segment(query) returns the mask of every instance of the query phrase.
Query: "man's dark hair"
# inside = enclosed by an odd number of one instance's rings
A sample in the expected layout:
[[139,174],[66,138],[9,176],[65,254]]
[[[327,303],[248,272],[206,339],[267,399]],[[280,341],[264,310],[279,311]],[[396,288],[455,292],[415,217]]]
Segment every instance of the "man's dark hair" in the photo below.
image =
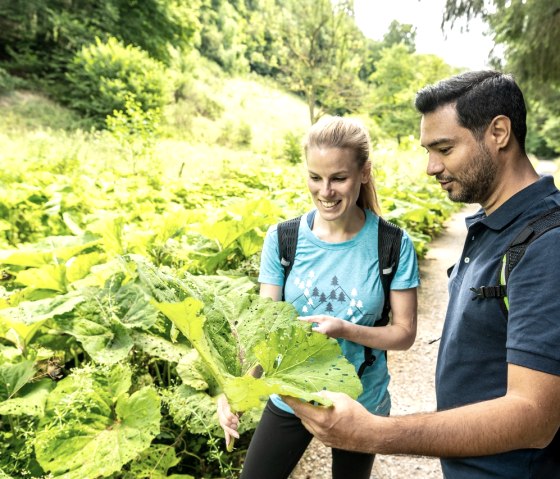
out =
[[419,91],[416,96],[415,105],[418,111],[423,114],[429,113],[446,104],[455,103],[459,124],[470,130],[477,139],[481,139],[492,119],[499,115],[507,116],[510,120],[513,133],[522,151],[525,151],[525,139],[527,130],[526,121],[526,108],[522,92],[511,75],[490,70],[466,72],[441,81],[433,85],[429,85]]

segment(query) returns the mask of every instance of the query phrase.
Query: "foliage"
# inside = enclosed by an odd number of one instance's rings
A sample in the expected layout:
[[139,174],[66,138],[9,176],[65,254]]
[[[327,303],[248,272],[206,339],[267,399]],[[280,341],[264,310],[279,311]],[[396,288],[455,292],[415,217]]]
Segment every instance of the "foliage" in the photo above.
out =
[[[273,304],[254,295],[259,253],[267,227],[282,219],[300,214],[310,207],[302,166],[289,164],[281,154],[283,134],[306,124],[305,104],[253,79],[229,79],[227,88],[216,89],[215,99],[225,108],[222,116],[205,124],[214,127],[236,118],[252,127],[251,149],[237,150],[145,134],[153,146],[148,155],[129,147],[116,148],[113,133],[50,130],[40,119],[64,114],[42,99],[30,95],[24,98],[46,112],[29,124],[21,121],[21,94],[11,95],[5,105],[10,122],[0,129],[2,207],[0,275],[0,470],[19,478],[42,477],[49,471],[58,477],[96,477],[101,471],[114,479],[145,477],[234,477],[260,412],[260,399],[275,391],[310,398],[324,383],[325,369],[338,354],[332,344],[293,320],[295,313],[279,303]],[[423,174],[423,156],[419,150],[383,141],[375,133],[376,178],[385,215],[408,230],[420,255],[452,209],[438,185]],[[223,387],[239,409],[254,406],[241,417],[241,437],[234,452],[226,454],[215,412],[215,397]],[[117,130],[132,141],[142,141],[144,113],[131,102],[115,117]],[[84,428],[100,443],[119,444],[100,458],[83,435]],[[148,265],[164,286],[150,288],[136,263]],[[267,375],[257,381],[243,375],[257,362],[265,366]],[[313,376],[301,369],[313,359]],[[377,126],[366,118],[374,133]]]
[[71,87],[67,99],[70,106],[95,120],[98,124],[102,124],[107,116],[117,110],[125,111],[127,98],[131,98],[145,111],[152,109],[160,109],[166,104],[169,91],[163,66],[148,56],[144,51],[132,46],[125,46],[114,38],[110,38],[105,44],[98,38],[94,44],[85,46],[76,54],[68,68],[67,78]]
[[56,85],[63,79],[66,66],[74,55],[85,45],[94,42],[96,37],[105,40],[113,36],[126,45],[134,45],[147,52],[152,57],[165,62],[169,60],[169,43],[186,50],[193,47],[200,26],[197,17],[200,0],[192,0],[188,2],[155,0],[147,0],[140,2],[128,0],[88,0],[79,2],[31,0],[30,1],[2,2],[0,6],[0,61],[6,61],[9,72],[22,76],[49,80],[52,88],[63,98],[67,90]]
[[[142,159],[149,158],[152,154],[155,147],[159,128],[161,113],[158,108],[142,109],[142,105],[136,100],[132,94],[126,92],[125,99],[124,110],[114,110],[112,114],[106,117],[105,121],[108,132],[113,136],[133,164]],[[134,165],[133,171],[137,170]]]
[[515,0],[506,2],[502,0],[495,0],[491,2],[492,8],[486,8],[486,3],[482,0],[447,0],[444,18],[444,23],[452,23],[457,19],[463,17],[469,18],[479,15],[487,22],[495,33],[495,42],[505,46],[505,54],[508,66],[519,75],[522,80],[528,80],[543,83],[550,82],[557,83],[560,79],[560,60],[557,54],[557,46],[560,42],[560,8],[556,2],[545,2],[537,0]]
[[[179,465],[178,447],[182,427],[194,434],[219,434],[213,398],[223,389],[230,398],[233,406],[241,411],[262,406],[261,400],[273,391],[309,399],[322,400],[314,393],[324,387],[347,391],[355,397],[361,391],[361,385],[352,366],[342,356],[337,342],[317,333],[295,320],[296,313],[291,305],[263,299],[253,293],[255,284],[244,278],[182,276],[177,270],[156,268],[140,256],[119,258],[109,263],[98,264],[96,272],[91,264],[67,286],[69,293],[50,289],[51,275],[37,265],[53,264],[52,257],[77,263],[88,256],[88,247],[75,244],[50,251],[37,247],[31,255],[13,251],[0,260],[4,265],[20,271],[8,297],[0,307],[0,341],[3,360],[0,369],[0,410],[4,417],[15,417],[16,421],[0,421],[0,433],[6,441],[17,431],[21,417],[29,432],[23,442],[10,442],[0,466],[6,471],[13,471],[10,461],[35,448],[27,477],[39,477],[41,470],[65,478],[125,477],[146,468],[154,456],[169,457],[169,467]],[[22,272],[29,272],[38,279],[26,290],[44,291],[43,298],[21,300],[18,285]],[[177,472],[193,468],[188,447],[182,454],[182,465]],[[265,373],[262,379],[244,376],[259,362]],[[163,399],[173,414],[167,417],[160,407]],[[39,373],[46,362],[58,365]],[[162,424],[174,431],[162,436]],[[221,457],[215,445],[210,445],[217,457]],[[178,401],[183,405],[178,415]]]
[[453,69],[447,65],[440,59],[432,55],[422,55],[411,53],[403,42],[382,50],[380,59],[376,62],[376,70],[368,79],[372,86],[370,104],[372,105],[370,114],[378,123],[383,133],[392,137],[400,144],[402,139],[411,136],[418,137],[419,123],[419,115],[413,106],[416,92],[423,86],[455,73]]
[[131,372],[127,366],[115,366],[109,369],[97,367],[93,368],[75,369],[70,376],[64,378],[48,396],[44,415],[39,422],[35,443],[35,449],[38,462],[45,470],[68,479],[104,477],[121,470],[124,465],[148,448],[160,429],[160,400],[154,388],[148,385],[129,395],[131,384]]
[[301,131],[294,132],[289,131],[284,135],[283,156],[289,163],[296,165],[302,161],[303,148],[302,147],[302,141],[303,135]]
[[4,94],[12,92],[16,87],[18,83],[16,78],[12,77],[4,68],[0,67],[0,95],[4,95]]
[[495,43],[504,47],[505,66],[498,57],[494,62],[498,68],[514,73],[525,93],[530,115],[536,115],[536,118],[529,118],[529,127],[527,143],[528,151],[543,157],[553,157],[560,152],[558,143],[556,119],[560,114],[559,99],[560,85],[560,59],[557,53],[557,47],[560,42],[560,8],[557,2],[550,2],[535,0],[516,0],[512,1],[494,0],[490,3],[479,0],[474,1],[458,0],[447,0],[443,22],[452,24],[463,16],[467,19],[480,15],[491,28]]
[[199,51],[205,56],[216,62],[227,72],[240,72],[247,69],[247,63],[245,57],[245,42],[246,38],[245,31],[246,22],[235,7],[234,3],[227,0],[204,0],[200,9],[199,18],[201,26]]
[[[298,313],[291,304],[241,293],[238,289],[224,290],[224,280],[215,284],[187,277],[183,282],[168,276],[141,261],[136,261],[139,278],[154,299],[155,306],[167,316],[197,351],[205,367],[211,374],[219,389],[225,392],[233,409],[240,412],[261,405],[261,401],[273,393],[284,394],[325,403],[324,399],[314,393],[324,388],[334,391],[341,390],[356,398],[361,392],[361,384],[352,365],[342,356],[336,340],[312,332],[308,324],[295,321]],[[249,373],[259,365],[264,372],[260,378],[255,378]]]
[[320,115],[315,112],[316,104],[322,105],[327,112],[340,113],[357,110],[360,103],[361,87],[357,76],[360,66],[360,55],[363,44],[363,36],[351,18],[352,12],[351,3],[346,1],[332,2],[328,0],[307,0],[303,1],[287,0],[282,8],[278,13],[277,34],[282,40],[279,67],[283,74],[284,81],[292,91],[303,94],[307,102],[310,123],[314,123]]

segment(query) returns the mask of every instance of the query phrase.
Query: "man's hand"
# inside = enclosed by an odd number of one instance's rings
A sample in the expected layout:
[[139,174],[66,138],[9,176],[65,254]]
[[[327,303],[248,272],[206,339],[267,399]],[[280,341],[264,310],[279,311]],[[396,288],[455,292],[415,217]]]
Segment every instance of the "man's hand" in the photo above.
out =
[[322,391],[320,395],[332,401],[333,405],[329,407],[319,406],[314,406],[291,397],[282,398],[294,411],[304,425],[313,435],[327,446],[348,450],[375,453],[374,446],[369,440],[367,431],[373,432],[373,422],[380,419],[370,413],[361,405],[345,394]]

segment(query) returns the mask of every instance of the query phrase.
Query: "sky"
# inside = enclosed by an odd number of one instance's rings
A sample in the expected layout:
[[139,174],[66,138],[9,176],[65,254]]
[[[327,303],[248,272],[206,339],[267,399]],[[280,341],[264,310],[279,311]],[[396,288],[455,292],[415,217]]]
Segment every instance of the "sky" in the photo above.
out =
[[463,67],[471,69],[483,69],[488,67],[488,57],[493,45],[491,37],[483,35],[487,28],[479,19],[472,20],[468,25],[468,31],[461,32],[459,27],[467,25],[465,21],[457,22],[452,31],[447,25],[443,33],[441,29],[445,0],[354,0],[355,17],[358,26],[367,37],[377,40],[381,40],[392,20],[416,26],[416,53],[432,53],[441,57],[449,64],[456,67]]

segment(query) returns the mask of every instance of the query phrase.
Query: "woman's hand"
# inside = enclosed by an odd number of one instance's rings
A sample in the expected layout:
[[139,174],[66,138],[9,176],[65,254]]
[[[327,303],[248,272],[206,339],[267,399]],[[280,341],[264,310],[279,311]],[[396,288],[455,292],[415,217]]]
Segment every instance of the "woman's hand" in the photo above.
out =
[[226,396],[223,394],[218,397],[217,404],[217,412],[220,425],[224,431],[225,435],[226,446],[230,451],[234,438],[239,438],[239,434],[237,430],[239,425],[239,418],[231,410],[228,402]]
[[299,320],[311,323],[315,323],[311,330],[327,335],[332,338],[337,338],[342,337],[348,322],[335,317],[324,315],[311,315],[313,316],[298,317]]

